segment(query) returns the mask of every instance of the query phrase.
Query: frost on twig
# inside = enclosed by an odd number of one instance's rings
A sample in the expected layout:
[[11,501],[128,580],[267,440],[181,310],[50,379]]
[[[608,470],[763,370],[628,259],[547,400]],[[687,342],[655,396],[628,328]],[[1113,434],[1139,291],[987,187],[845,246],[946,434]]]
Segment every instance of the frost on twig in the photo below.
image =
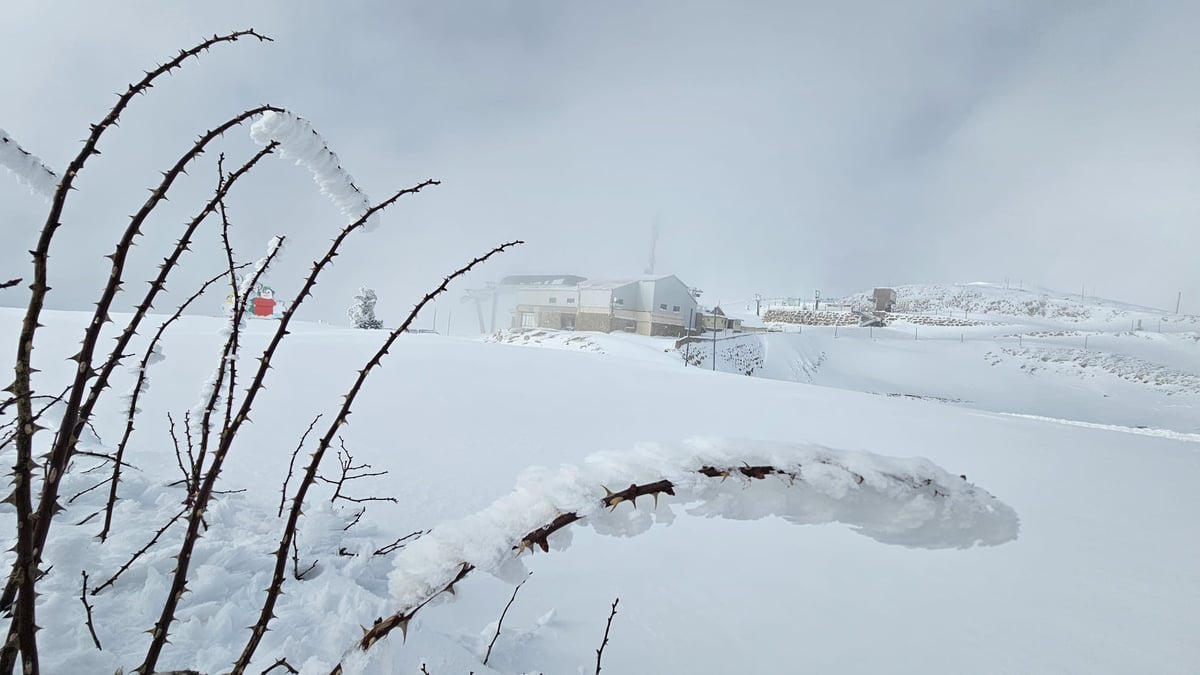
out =
[[[371,206],[370,198],[354,183],[353,177],[340,165],[339,157],[330,150],[325,140],[308,121],[287,111],[265,113],[251,128],[251,136],[254,142],[262,146],[275,142],[279,144],[279,153],[282,158],[289,159],[310,171],[322,194],[332,201],[349,221],[353,221],[366,213]],[[378,225],[378,214],[372,214],[365,223],[363,229],[368,232]]]
[[36,156],[23,149],[4,129],[0,129],[0,165],[7,169],[20,182],[26,185],[35,193],[41,196],[48,201],[53,197],[59,181],[58,175],[50,169]]

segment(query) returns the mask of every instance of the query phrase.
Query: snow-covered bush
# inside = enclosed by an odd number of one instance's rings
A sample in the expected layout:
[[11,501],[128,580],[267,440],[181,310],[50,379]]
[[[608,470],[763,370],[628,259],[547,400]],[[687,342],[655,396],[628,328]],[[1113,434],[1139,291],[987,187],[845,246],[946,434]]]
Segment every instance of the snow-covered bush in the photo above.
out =
[[377,296],[374,290],[362,286],[354,297],[355,302],[347,311],[353,327],[360,329],[383,329],[383,323],[375,317],[374,309],[377,301]]

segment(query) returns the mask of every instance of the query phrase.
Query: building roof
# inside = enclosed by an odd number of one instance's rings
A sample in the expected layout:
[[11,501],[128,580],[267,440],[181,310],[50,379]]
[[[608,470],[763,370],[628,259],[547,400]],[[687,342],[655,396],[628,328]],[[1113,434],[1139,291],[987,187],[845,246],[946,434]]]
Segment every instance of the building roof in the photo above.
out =
[[573,286],[585,281],[585,277],[574,275],[510,275],[501,279],[499,283],[503,286]]
[[578,284],[581,288],[594,289],[613,289],[624,286],[641,282],[655,282],[674,277],[676,275],[657,275],[655,276],[631,277],[626,278],[586,280]]

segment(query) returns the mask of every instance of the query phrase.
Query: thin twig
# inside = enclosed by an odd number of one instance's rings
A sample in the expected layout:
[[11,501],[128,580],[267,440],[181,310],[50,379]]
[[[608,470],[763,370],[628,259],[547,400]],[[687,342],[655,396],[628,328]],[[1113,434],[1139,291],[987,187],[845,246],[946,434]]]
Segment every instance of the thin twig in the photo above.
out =
[[186,507],[170,519],[163,527],[158,530],[150,541],[141,549],[134,554],[127,562],[122,565],[114,575],[102,584],[92,590],[91,594],[96,595],[105,588],[115,583],[118,578],[127,570],[132,566],[134,562],[153,546],[166,531],[186,512]]
[[85,609],[86,615],[86,626],[97,649],[102,651],[102,647],[94,626],[92,613],[93,609],[86,599],[88,583],[88,575],[86,571],[81,571],[82,581],[80,600]]
[[428,533],[431,530],[419,530],[399,538],[391,544],[380,548],[373,552],[373,556],[383,556],[402,548],[413,541]]
[[525,578],[516,586],[510,599],[504,608],[497,623],[496,630],[494,635],[486,651],[485,656],[482,662],[485,666],[487,665],[494,646],[500,634],[503,622],[509,609],[515,600],[516,596],[520,589],[532,574],[530,571]]
[[4,289],[8,288],[13,287],[20,283],[23,280],[20,278],[15,278],[4,282],[0,282],[0,289]]
[[[336,486],[334,493],[330,500],[331,503],[338,499],[359,503],[371,501],[389,501],[397,504],[399,499],[392,497],[378,497],[354,498],[342,494],[342,490],[347,481],[371,477],[385,476],[389,471],[363,471],[365,469],[372,469],[371,465],[366,463],[358,465],[353,465],[353,457],[346,447],[343,439],[339,436],[340,449],[337,454],[341,471],[339,479],[335,481],[317,475],[316,479]],[[351,473],[355,471],[363,472],[356,474]]]
[[355,514],[353,518],[348,524],[343,527],[343,531],[347,531],[355,525],[359,523],[367,508],[364,506]]
[[596,651],[597,655],[595,675],[599,675],[601,671],[601,660],[603,651],[609,641],[609,633],[613,619],[616,613],[617,606],[620,598],[616,598],[612,604],[610,615],[607,622],[602,643],[599,649]]
[[190,474],[188,470],[184,465],[182,457],[182,452],[178,437],[176,433],[176,424],[170,412],[166,412],[169,423],[169,434],[172,440],[173,445],[178,467],[182,474],[184,483],[190,485]]
[[77,498],[102,486],[108,483],[113,478],[109,477],[90,487],[77,493],[68,499],[67,502],[69,504],[73,503]]
[[292,556],[293,564],[293,575],[296,580],[303,580],[305,575],[312,571],[316,566],[320,560],[314,560],[312,564],[303,571],[299,569],[300,562],[298,549],[297,538],[293,536],[292,543],[293,552]]
[[[302,436],[297,446],[291,456],[289,463],[288,472],[281,490],[281,499],[278,511],[277,517],[282,517],[283,510],[286,502],[286,492],[287,486],[291,479],[293,474],[295,461],[309,434],[323,415],[323,413],[317,415]],[[359,522],[357,517],[351,525]],[[343,529],[349,529],[349,526]],[[360,511],[359,517],[362,516]]]

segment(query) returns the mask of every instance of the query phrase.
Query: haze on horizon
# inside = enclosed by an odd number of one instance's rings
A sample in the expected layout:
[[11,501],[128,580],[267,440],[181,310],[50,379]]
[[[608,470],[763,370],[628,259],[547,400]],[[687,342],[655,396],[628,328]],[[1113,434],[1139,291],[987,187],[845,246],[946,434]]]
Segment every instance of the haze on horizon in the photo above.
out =
[[[204,36],[252,26],[276,41],[222,46],[194,61],[135,103],[84,170],[52,252],[50,308],[79,310],[95,300],[112,240],[158,177],[202,132],[246,108],[270,101],[310,120],[374,200],[431,176],[444,183],[389,210],[379,231],[356,239],[320,285],[305,317],[345,324],[345,309],[359,284],[377,289],[381,319],[394,322],[441,276],[502,240],[528,241],[455,287],[452,305],[465,289],[510,274],[638,275],[647,265],[652,223],[661,222],[655,271],[674,274],[716,297],[844,295],[879,285],[1010,280],[1170,309],[1181,290],[1183,312],[1200,313],[1200,91],[1193,79],[1200,66],[1200,6],[1193,3],[885,2],[615,3],[506,2],[471,5],[372,2],[294,7],[226,2],[166,5],[143,0],[124,4],[14,2],[0,28],[0,127],[59,172],[129,80]],[[240,186],[230,203],[239,258],[258,259],[270,235],[288,235],[288,250],[269,278],[280,297],[292,297],[304,271],[343,221],[302,170],[273,158]],[[143,278],[213,187],[216,151],[198,161],[155,217],[130,266],[132,278]],[[45,203],[7,176],[0,178],[0,277],[29,276],[28,253],[44,219]],[[223,265],[214,218],[171,287],[181,298]],[[246,129],[218,143],[235,166],[254,151]],[[24,295],[10,288],[0,302],[20,305]],[[216,313],[219,296],[196,312]]]

